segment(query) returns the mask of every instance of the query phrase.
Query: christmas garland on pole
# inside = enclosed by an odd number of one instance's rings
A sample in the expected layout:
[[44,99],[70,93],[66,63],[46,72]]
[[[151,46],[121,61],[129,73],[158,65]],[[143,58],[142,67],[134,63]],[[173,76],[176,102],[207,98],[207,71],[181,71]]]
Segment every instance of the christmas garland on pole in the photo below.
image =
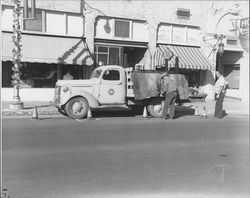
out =
[[13,74],[11,77],[12,77],[12,85],[15,87],[19,88],[21,84],[21,75],[20,68],[22,67],[21,60],[21,29],[20,20],[21,12],[22,14],[20,3],[22,2],[19,0],[14,0],[14,7],[15,5],[13,12],[13,35],[12,40],[14,44],[14,47],[12,51],[13,55],[13,65],[12,69],[14,73]]

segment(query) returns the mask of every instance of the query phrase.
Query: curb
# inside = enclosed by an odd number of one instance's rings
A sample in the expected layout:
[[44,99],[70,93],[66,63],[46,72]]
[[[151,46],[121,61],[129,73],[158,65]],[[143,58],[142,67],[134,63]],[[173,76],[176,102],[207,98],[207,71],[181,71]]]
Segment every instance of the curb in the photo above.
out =
[[[19,116],[30,115],[30,117],[33,113],[33,110],[29,111],[15,110],[3,110],[2,112],[2,116]],[[38,114],[41,115],[56,115],[61,114],[57,111],[41,111],[39,112],[38,110]]]

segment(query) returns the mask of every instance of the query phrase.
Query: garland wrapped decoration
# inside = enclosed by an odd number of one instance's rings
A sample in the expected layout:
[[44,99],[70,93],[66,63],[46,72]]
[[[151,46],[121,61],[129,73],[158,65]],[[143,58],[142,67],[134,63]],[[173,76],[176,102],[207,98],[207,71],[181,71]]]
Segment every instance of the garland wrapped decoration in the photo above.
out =
[[14,0],[14,4],[15,6],[13,12],[13,35],[12,40],[14,44],[14,47],[12,51],[13,55],[13,65],[12,69],[14,73],[13,74],[11,77],[12,77],[12,84],[13,86],[20,87],[22,81],[21,80],[21,75],[20,68],[22,67],[21,60],[21,31],[20,18],[22,11],[21,13],[21,8],[20,3],[21,5],[21,0]]

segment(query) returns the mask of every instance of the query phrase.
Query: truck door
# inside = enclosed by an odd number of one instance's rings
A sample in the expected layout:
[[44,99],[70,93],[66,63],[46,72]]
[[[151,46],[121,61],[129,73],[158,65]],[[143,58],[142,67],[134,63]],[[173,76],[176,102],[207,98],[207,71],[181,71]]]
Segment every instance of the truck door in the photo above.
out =
[[110,69],[112,68],[105,70],[101,78],[99,93],[99,102],[102,104],[124,104],[125,102],[125,73],[122,71],[118,69]]

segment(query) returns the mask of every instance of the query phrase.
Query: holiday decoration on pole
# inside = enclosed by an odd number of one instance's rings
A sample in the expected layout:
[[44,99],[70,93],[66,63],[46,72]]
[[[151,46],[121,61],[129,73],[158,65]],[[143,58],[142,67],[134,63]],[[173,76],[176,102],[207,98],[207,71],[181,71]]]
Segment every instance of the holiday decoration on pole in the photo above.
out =
[[22,12],[21,11],[20,0],[14,0],[14,4],[13,17],[14,18],[13,23],[13,35],[12,40],[14,44],[14,47],[12,51],[13,55],[13,65],[12,69],[13,71],[12,80],[12,84],[14,88],[14,92],[13,101],[10,105],[9,108],[12,109],[21,109],[23,108],[23,104],[20,99],[19,92],[20,87],[22,82],[20,78],[21,78],[21,74],[20,69],[22,67],[21,62],[21,32],[20,17]]
[[20,69],[22,67],[21,62],[21,34],[20,19],[21,11],[20,4],[20,0],[14,0],[15,4],[15,7],[13,13],[14,20],[13,23],[13,35],[12,40],[14,44],[14,49],[12,50],[13,56],[13,66],[12,71],[13,69],[14,73],[12,76],[12,84],[15,86],[20,86],[21,81],[20,78],[21,74]]

